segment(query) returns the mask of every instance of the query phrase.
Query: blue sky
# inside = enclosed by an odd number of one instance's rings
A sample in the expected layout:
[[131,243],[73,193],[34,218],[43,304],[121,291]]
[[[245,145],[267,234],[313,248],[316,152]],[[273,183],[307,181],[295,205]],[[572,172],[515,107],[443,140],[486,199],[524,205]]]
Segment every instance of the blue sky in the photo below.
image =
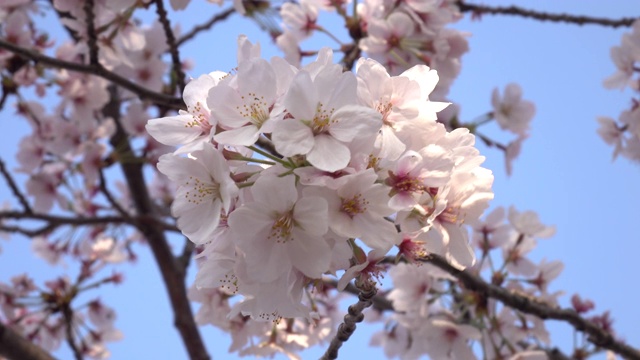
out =
[[[533,259],[563,260],[566,269],[552,285],[551,290],[564,290],[563,305],[574,292],[593,300],[597,311],[611,310],[615,329],[633,345],[640,345],[638,300],[640,291],[635,288],[640,240],[637,224],[640,219],[640,166],[623,159],[611,162],[612,149],[602,142],[596,133],[596,117],[604,115],[616,118],[630,103],[632,93],[604,89],[601,81],[616,70],[609,56],[610,47],[619,44],[624,29],[544,23],[525,19],[500,16],[486,16],[480,21],[463,20],[454,26],[458,29],[470,32],[470,52],[464,56],[462,72],[449,95],[462,106],[461,120],[470,120],[490,110],[490,94],[494,87],[502,88],[511,81],[522,85],[525,98],[536,103],[537,113],[533,121],[531,135],[524,145],[511,177],[506,176],[501,152],[479,146],[487,159],[485,166],[493,170],[495,177],[493,206],[515,206],[520,210],[535,210],[545,224],[558,226],[554,238],[541,241],[531,255]],[[125,333],[123,342],[109,344],[114,359],[140,358],[181,359],[186,357],[177,334],[172,326],[172,317],[158,272],[147,249],[138,248],[140,259],[136,265],[124,265],[125,284],[94,292],[91,296],[99,296],[118,311],[117,327]],[[197,66],[188,74],[194,77],[215,70],[227,71],[235,66],[236,35],[243,32],[253,41],[261,41],[264,58],[277,54],[266,35],[258,33],[255,24],[235,17],[208,34],[186,45],[182,58],[191,58]],[[603,1],[595,0],[568,1],[534,0],[509,2],[487,0],[482,3],[493,5],[515,5],[547,11],[616,18],[627,16],[640,16],[640,6],[628,0]],[[0,256],[0,281],[6,281],[13,275],[25,272],[33,273],[42,279],[54,272],[75,271],[74,265],[52,268],[45,265],[30,252],[28,239],[16,237],[9,242],[1,241],[3,252]],[[19,138],[26,130],[9,110],[0,113],[0,128],[4,135],[0,147],[0,155],[12,168]],[[379,349],[368,349],[369,334],[381,328],[357,329],[354,336],[341,350],[341,358],[367,357],[382,358]],[[209,327],[202,330],[209,350],[215,359],[236,358],[225,354],[230,341],[228,337]],[[195,15],[181,14],[183,30],[209,17],[217,7],[200,0],[192,0],[199,10]],[[572,333],[569,328],[550,323],[555,344],[565,350],[571,349]],[[9,199],[15,203],[4,185],[0,185],[0,200]],[[303,358],[317,358],[321,352],[319,348],[305,354]],[[488,126],[488,133],[504,139],[503,134]],[[64,350],[59,357],[66,358],[70,355]]]

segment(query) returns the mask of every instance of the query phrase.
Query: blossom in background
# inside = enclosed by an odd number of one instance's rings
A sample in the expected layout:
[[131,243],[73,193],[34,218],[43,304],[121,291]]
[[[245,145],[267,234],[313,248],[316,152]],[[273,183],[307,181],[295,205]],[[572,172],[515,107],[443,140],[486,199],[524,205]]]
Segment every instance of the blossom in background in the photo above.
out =
[[531,102],[522,99],[522,89],[518,84],[510,83],[506,87],[502,96],[497,88],[493,91],[491,100],[493,108],[493,115],[496,120],[502,129],[505,129],[522,136],[528,135],[529,124],[535,114],[535,105]]

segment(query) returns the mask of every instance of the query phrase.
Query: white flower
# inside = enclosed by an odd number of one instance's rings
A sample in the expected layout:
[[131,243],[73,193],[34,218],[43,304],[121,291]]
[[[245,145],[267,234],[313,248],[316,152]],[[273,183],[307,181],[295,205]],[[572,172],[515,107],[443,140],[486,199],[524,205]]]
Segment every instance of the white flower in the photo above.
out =
[[261,176],[251,188],[252,201],[233,211],[229,216],[228,222],[237,245],[245,254],[248,277],[252,280],[264,283],[273,281],[282,276],[293,267],[310,278],[318,278],[329,269],[331,258],[331,250],[328,244],[323,238],[328,229],[327,203],[324,199],[312,196],[299,198],[294,176],[279,177],[273,176]]
[[169,177],[172,181],[178,183],[178,187],[172,207],[172,215],[178,218],[177,225],[188,238],[195,243],[202,244],[210,240],[218,225],[222,211],[227,212],[230,208],[232,200],[236,197],[238,190],[234,182],[230,177],[229,168],[221,153],[209,143],[204,143],[202,150],[196,151],[191,154],[193,158],[186,158],[171,154],[162,155],[158,164],[158,170]]
[[497,88],[493,91],[491,100],[494,110],[494,116],[501,128],[506,129],[520,135],[527,135],[529,124],[535,114],[535,107],[533,103],[522,99],[522,88],[517,84],[511,83],[505,88],[504,97],[501,97]]
[[357,83],[353,73],[336,73],[336,67],[321,65],[319,60],[297,73],[283,101],[290,117],[278,123],[273,132],[273,141],[277,151],[285,156],[304,155],[311,164],[319,169],[332,172],[345,168],[351,159],[351,152],[346,145],[357,137],[375,136],[382,124],[381,115],[372,109],[357,105],[356,91]]
[[187,106],[187,111],[180,110],[178,115],[149,120],[146,126],[147,132],[155,139],[163,144],[173,146],[182,146],[175,153],[187,153],[198,149],[202,143],[210,140],[212,136],[211,131],[216,127],[216,122],[212,117],[210,108],[206,100],[210,89],[214,87],[218,84],[221,73],[213,73],[211,74],[205,74],[193,80],[186,85],[183,97],[184,101]]
[[393,210],[388,207],[389,195],[388,197],[389,188],[383,184],[375,183],[377,176],[374,170],[370,169],[364,172],[343,177],[346,182],[335,191],[320,187],[313,187],[305,189],[305,195],[318,195],[328,202],[330,226],[336,234],[349,238],[359,238],[371,248],[384,250],[388,251],[399,240],[399,235],[393,223],[383,218],[392,214]]

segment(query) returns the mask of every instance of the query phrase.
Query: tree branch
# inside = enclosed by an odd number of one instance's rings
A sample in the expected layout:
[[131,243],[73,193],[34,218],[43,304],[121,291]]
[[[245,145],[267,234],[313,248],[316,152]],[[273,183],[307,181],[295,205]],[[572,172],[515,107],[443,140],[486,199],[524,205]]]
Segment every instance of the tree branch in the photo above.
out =
[[184,93],[185,81],[185,75],[182,69],[182,65],[179,54],[175,36],[171,27],[166,10],[164,6],[163,0],[155,0],[158,17],[161,24],[162,24],[170,54],[172,59],[173,71],[175,75],[175,79],[179,89],[180,93]]
[[5,178],[14,195],[18,200],[24,209],[25,213],[31,214],[33,212],[29,204],[24,195],[19,189],[13,178],[9,172],[8,172],[2,159],[0,157],[0,171]]
[[214,25],[218,22],[227,19],[230,15],[234,13],[235,11],[233,7],[231,7],[218,14],[214,15],[208,22],[196,26],[179,39],[176,43],[176,46],[179,47],[184,43],[192,39],[200,33],[200,32],[208,30]]
[[[119,162],[131,195],[133,203],[138,214],[145,214],[150,221],[145,221],[140,217],[135,226],[145,237],[151,249],[162,276],[165,287],[169,297],[174,314],[174,323],[180,335],[191,360],[209,360],[210,358],[203,343],[201,335],[195,322],[193,313],[189,302],[182,272],[170,248],[162,228],[157,226],[157,221],[154,220],[155,209],[147,188],[142,169],[143,163],[135,161]],[[120,103],[115,89],[111,88],[111,97],[110,101],[103,110],[104,114],[113,118],[116,125],[116,131],[110,140],[111,145],[120,153],[119,159],[129,159],[134,157],[133,150],[120,121]]]
[[471,12],[475,15],[482,15],[486,14],[495,15],[509,15],[518,16],[526,18],[530,18],[542,21],[561,22],[579,25],[583,25],[592,24],[616,28],[619,27],[630,27],[637,18],[630,17],[617,19],[600,18],[584,16],[572,15],[563,13],[559,14],[548,13],[525,9],[515,6],[502,7],[498,6],[494,7],[467,3],[463,0],[459,0],[455,3],[459,8],[461,12]]
[[37,360],[55,360],[55,358],[41,348],[26,339],[4,324],[0,322],[0,356],[5,357],[11,360],[20,360],[24,359]]
[[83,8],[85,15],[86,19],[87,31],[88,40],[87,40],[89,51],[89,61],[90,65],[95,66],[99,66],[98,57],[98,53],[97,36],[95,26],[94,4],[94,0],[85,0]]
[[332,340],[327,350],[321,358],[321,360],[330,360],[337,359],[338,355],[338,351],[342,344],[347,341],[356,329],[356,324],[363,321],[364,317],[362,311],[373,304],[372,299],[375,297],[377,290],[374,284],[368,284],[368,287],[359,291],[358,296],[359,301],[355,304],[348,307],[348,314],[345,315],[343,323],[339,326],[336,334]]
[[133,92],[141,98],[150,100],[159,105],[176,109],[185,109],[183,99],[152,91],[100,66],[82,64],[65,61],[50,57],[28,49],[23,48],[2,39],[0,39],[0,48],[3,48],[25,58],[56,68],[60,68],[83,73],[99,76]]
[[615,352],[628,359],[640,360],[640,352],[636,349],[616,340],[613,336],[596,325],[592,322],[581,317],[574,310],[570,309],[553,308],[546,304],[524,296],[520,295],[498,286],[487,283],[483,279],[466,271],[462,271],[454,267],[450,264],[442,257],[434,254],[431,254],[422,260],[430,263],[436,266],[459,279],[466,288],[479,293],[485,296],[493,298],[516,310],[537,316],[541,319],[552,319],[564,321],[570,324],[577,330],[582,331],[588,335],[588,340],[597,346],[608,349]]

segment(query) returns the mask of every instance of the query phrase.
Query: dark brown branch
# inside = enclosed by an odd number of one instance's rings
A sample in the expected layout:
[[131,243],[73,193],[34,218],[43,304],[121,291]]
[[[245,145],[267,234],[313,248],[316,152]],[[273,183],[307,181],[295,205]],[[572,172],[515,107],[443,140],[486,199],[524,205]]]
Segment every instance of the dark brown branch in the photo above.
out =
[[83,358],[82,354],[75,341],[75,337],[73,331],[73,311],[70,307],[69,303],[63,304],[62,310],[65,322],[65,329],[66,341],[73,353],[76,360],[82,360]]
[[181,255],[176,258],[178,265],[179,263],[179,268],[183,274],[183,279],[186,275],[188,266],[189,266],[193,253],[195,249],[195,244],[189,240],[190,239],[185,238],[185,244],[182,251]]
[[179,39],[176,43],[176,46],[179,47],[184,43],[194,38],[201,32],[208,30],[214,25],[218,22],[222,21],[226,19],[236,11],[231,7],[218,14],[217,14],[205,23],[196,26]]
[[561,22],[579,25],[583,25],[592,24],[616,28],[619,27],[630,27],[637,18],[629,17],[617,19],[600,18],[594,17],[565,14],[566,13],[558,14],[548,13],[525,9],[515,6],[502,7],[498,6],[494,7],[467,3],[462,0],[456,2],[461,12],[471,12],[475,15],[482,15],[486,14],[495,15],[510,15],[534,19],[542,21]]
[[10,360],[20,360],[24,359],[35,360],[55,360],[55,358],[41,348],[29,341],[1,322],[0,323],[0,356],[5,357]]
[[[141,216],[135,227],[144,235],[151,249],[162,276],[163,280],[174,314],[174,323],[180,335],[191,360],[210,360],[197,326],[194,320],[194,316],[187,295],[183,274],[170,248],[162,228],[154,221],[155,209],[147,188],[143,173],[142,162],[135,161],[119,162],[131,195],[133,203],[138,214],[145,214],[150,221],[145,221]],[[120,153],[119,159],[131,159],[135,157],[125,131],[120,122],[120,102],[117,97],[117,93],[112,87],[110,101],[103,110],[104,114],[113,118],[116,125],[116,131],[110,140],[111,145]]]
[[163,0],[155,0],[156,8],[160,23],[162,24],[170,54],[171,54],[173,70],[175,77],[176,83],[178,86],[180,93],[184,93],[185,81],[185,76],[179,54],[175,36],[173,31],[164,5]]
[[355,63],[361,55],[361,51],[357,43],[360,39],[353,39],[357,42],[353,44],[344,52],[344,56],[341,61],[343,65],[345,71],[351,71]]
[[338,351],[342,344],[347,341],[356,329],[356,324],[363,321],[364,317],[362,311],[373,304],[372,300],[375,296],[377,291],[375,285],[369,284],[370,286],[366,289],[360,290],[358,296],[359,301],[355,304],[348,307],[348,314],[344,316],[344,321],[338,328],[337,332],[323,356],[322,355],[321,360],[328,360],[337,359],[338,355]]
[[13,219],[36,220],[46,221],[58,225],[93,225],[115,223],[126,223],[129,221],[120,216],[87,217],[70,217],[36,213],[32,213],[12,211],[0,211],[0,219]]
[[134,225],[140,222],[152,223],[157,227],[166,231],[180,232],[175,225],[165,223],[160,220],[145,214],[134,217],[112,216],[80,217],[62,216],[36,213],[32,213],[12,211],[0,211],[0,219],[26,220],[43,221],[49,223],[37,229],[28,229],[20,227],[6,225],[0,226],[1,231],[20,233],[30,237],[37,236],[49,233],[62,226],[87,226],[98,225],[121,224],[129,224]]
[[64,69],[99,76],[133,92],[141,98],[150,100],[159,105],[176,109],[184,109],[183,99],[152,91],[121,76],[108,70],[101,66],[87,65],[65,61],[54,58],[17,46],[0,38],[0,47],[26,58],[51,67]]
[[98,53],[97,36],[95,26],[94,0],[85,0],[83,8],[85,14],[86,20],[85,18],[87,29],[87,40],[89,51],[89,63],[93,66],[99,66],[98,57]]
[[0,171],[5,178],[14,195],[18,200],[24,209],[25,213],[31,214],[33,212],[29,204],[24,195],[18,188],[13,178],[9,172],[8,172],[2,159],[0,159]]
[[555,308],[531,298],[526,297],[510,291],[504,288],[487,283],[481,278],[466,271],[462,271],[454,267],[443,258],[434,254],[432,254],[423,260],[436,266],[454,276],[468,289],[479,293],[485,296],[493,298],[516,310],[537,316],[541,319],[551,319],[564,321],[570,324],[577,330],[586,333],[589,341],[597,346],[611,350],[628,359],[640,360],[640,352],[636,349],[616,340],[612,335],[596,325],[592,322],[581,317],[573,309],[567,309]]

